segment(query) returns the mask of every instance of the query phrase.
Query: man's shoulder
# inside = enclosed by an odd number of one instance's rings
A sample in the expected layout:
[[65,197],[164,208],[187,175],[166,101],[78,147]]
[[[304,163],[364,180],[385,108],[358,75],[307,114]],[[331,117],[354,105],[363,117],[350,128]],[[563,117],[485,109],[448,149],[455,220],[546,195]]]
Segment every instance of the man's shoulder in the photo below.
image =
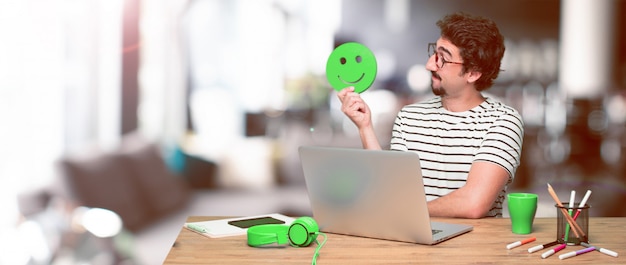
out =
[[517,125],[518,128],[523,129],[523,120],[521,114],[514,108],[510,106],[499,100],[492,98],[486,98],[485,104],[484,113],[489,114],[484,117],[492,117],[492,119],[509,122]]
[[437,109],[442,107],[441,99],[442,98],[437,96],[437,97],[430,98],[421,100],[417,102],[405,106],[402,108],[406,110],[417,109]]
[[498,112],[502,114],[500,115],[512,115],[517,117],[521,116],[518,111],[514,108],[499,100],[495,98],[489,97],[487,97],[485,101],[485,111],[490,112]]

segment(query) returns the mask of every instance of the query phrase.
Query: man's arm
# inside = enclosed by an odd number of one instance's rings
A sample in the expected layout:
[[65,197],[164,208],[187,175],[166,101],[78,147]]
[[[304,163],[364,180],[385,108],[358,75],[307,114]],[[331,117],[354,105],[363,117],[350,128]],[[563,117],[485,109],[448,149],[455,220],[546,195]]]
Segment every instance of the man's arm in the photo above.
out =
[[428,202],[428,207],[430,215],[434,217],[476,218],[482,218],[489,212],[496,198],[508,181],[509,177],[508,171],[494,163],[481,161],[477,161],[472,164],[466,183],[464,186],[444,196]]
[[371,116],[371,112],[368,105],[363,100],[358,93],[355,93],[353,87],[349,87],[342,90],[338,93],[338,97],[342,104],[341,111],[357,126],[363,147],[366,149],[382,150],[375,133],[372,123]]

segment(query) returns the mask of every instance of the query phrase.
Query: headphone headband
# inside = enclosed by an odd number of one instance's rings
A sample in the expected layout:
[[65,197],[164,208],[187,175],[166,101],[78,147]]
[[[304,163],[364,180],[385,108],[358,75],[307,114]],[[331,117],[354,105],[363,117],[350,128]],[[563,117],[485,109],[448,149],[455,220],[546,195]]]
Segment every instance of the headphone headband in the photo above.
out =
[[288,241],[288,231],[289,227],[284,225],[274,224],[268,224],[264,225],[258,225],[250,227],[247,231],[248,245],[255,247],[273,243],[282,244],[286,244]]

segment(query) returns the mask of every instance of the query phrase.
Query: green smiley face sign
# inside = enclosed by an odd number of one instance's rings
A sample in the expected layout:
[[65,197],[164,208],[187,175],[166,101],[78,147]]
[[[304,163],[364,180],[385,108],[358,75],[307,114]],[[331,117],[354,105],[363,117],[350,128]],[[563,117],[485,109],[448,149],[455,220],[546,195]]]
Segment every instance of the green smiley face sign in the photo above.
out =
[[338,91],[350,86],[354,86],[355,92],[360,93],[368,89],[374,81],[377,73],[377,64],[375,56],[370,49],[360,43],[352,42],[347,42],[335,48],[328,58],[326,66],[326,76],[331,86]]

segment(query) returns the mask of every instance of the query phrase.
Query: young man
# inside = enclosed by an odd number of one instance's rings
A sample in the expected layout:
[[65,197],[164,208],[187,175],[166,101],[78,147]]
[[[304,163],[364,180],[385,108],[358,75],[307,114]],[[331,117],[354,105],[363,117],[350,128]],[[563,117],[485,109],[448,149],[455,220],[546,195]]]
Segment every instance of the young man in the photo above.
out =
[[[494,99],[483,96],[482,91],[491,87],[500,70],[501,61],[505,50],[503,37],[494,22],[485,18],[472,16],[462,13],[447,15],[436,23],[442,33],[437,42],[429,44],[429,58],[425,67],[432,73],[432,90],[436,97],[426,101],[405,106],[397,115],[393,128],[390,146],[392,150],[416,152],[420,156],[430,216],[469,218],[502,217],[502,204],[505,198],[506,188],[512,181],[520,160],[523,135],[523,121],[516,110]],[[364,149],[381,149],[373,129],[369,107],[351,87],[337,93],[342,105],[342,111],[357,125]]]

